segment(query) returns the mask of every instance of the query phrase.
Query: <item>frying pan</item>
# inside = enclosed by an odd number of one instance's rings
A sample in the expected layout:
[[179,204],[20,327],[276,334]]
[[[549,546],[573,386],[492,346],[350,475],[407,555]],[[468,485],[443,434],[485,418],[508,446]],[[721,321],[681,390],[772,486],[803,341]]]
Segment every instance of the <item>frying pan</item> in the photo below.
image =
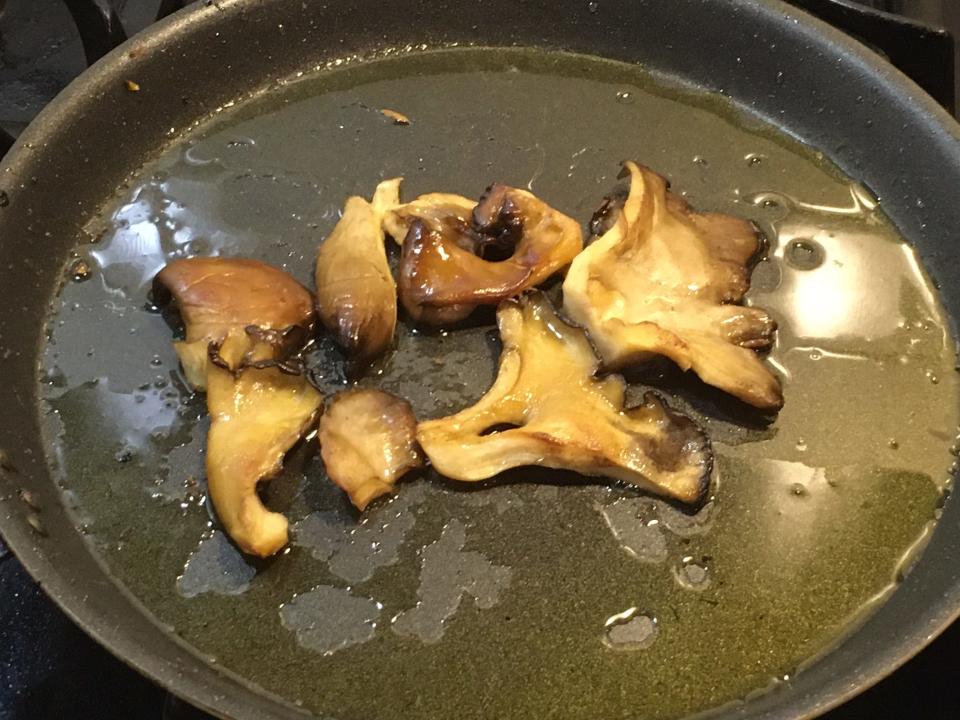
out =
[[[0,446],[4,453],[0,484],[0,532],[26,568],[75,621],[119,657],[176,694],[217,715],[232,718],[298,718],[305,714],[209,663],[148,617],[138,600],[116,583],[88,546],[66,508],[45,461],[36,373],[43,344],[42,330],[50,301],[62,282],[62,266],[89,217],[114,188],[183,130],[225,104],[301,70],[335,58],[387,46],[465,44],[557,48],[635,63],[682,80],[692,88],[721,94],[818,149],[881,196],[885,211],[914,246],[932,277],[942,280],[941,299],[954,324],[960,315],[960,287],[950,281],[960,261],[955,233],[960,224],[960,206],[954,194],[960,185],[960,128],[920,88],[868,50],[815,19],[777,0],[659,0],[589,3],[578,0],[497,0],[467,4],[411,0],[346,2],[217,0],[176,14],[115,50],[73,83],[27,129],[0,165],[0,280],[5,302],[1,312]],[[726,709],[727,719],[815,717],[877,681],[914,655],[960,614],[960,507],[949,501],[927,550],[894,594],[853,636],[778,691]],[[132,101],[124,81],[132,76],[148,90]]]

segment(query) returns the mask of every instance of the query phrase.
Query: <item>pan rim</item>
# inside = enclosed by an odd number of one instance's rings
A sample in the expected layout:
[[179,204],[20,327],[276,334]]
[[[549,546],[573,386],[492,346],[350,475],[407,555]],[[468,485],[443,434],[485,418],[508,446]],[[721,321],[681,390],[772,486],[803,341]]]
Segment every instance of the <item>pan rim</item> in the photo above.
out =
[[[171,669],[159,657],[136,646],[132,638],[110,631],[111,621],[90,608],[38,546],[28,527],[13,521],[5,500],[0,505],[6,512],[0,523],[0,534],[26,570],[71,620],[111,653],[161,687],[220,717],[250,717],[239,696],[214,698],[213,704],[203,699],[209,696],[209,683],[197,676],[171,675]],[[112,79],[111,70],[132,47],[161,47],[177,32],[196,32],[187,24],[211,25],[228,12],[242,12],[250,3],[245,0],[221,0],[215,4],[196,5],[177,12],[127,41],[81,74],[38,115],[0,164],[0,172],[16,172],[16,167],[34,147],[42,147],[47,134],[55,132],[81,98],[95,92]],[[797,28],[818,44],[830,46],[919,106],[918,114],[925,117],[930,128],[949,141],[960,142],[960,125],[916,84],[868,48],[829,25],[779,0],[749,0],[744,11],[796,19]],[[960,579],[952,587],[950,593],[928,603],[915,620],[915,631],[867,660],[844,692],[826,697],[801,697],[788,713],[767,715],[779,718],[812,718],[836,707],[885,678],[917,654],[960,616]],[[244,693],[266,695],[289,710],[302,711],[220,667],[204,669],[221,676]],[[113,582],[152,624],[163,627],[119,582]],[[202,656],[174,634],[169,637],[197,657]],[[709,714],[725,714],[726,708],[715,708]]]

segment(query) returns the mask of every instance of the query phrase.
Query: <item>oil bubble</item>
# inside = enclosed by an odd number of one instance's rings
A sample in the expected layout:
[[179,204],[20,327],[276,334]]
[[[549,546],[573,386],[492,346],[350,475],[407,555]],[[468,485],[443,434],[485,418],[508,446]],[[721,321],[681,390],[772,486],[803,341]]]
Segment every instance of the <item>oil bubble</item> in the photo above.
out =
[[651,615],[639,614],[636,607],[632,607],[627,610],[609,617],[604,624],[605,631],[603,639],[604,644],[609,648],[622,651],[641,650],[649,648],[654,642],[659,631],[657,618]]
[[784,252],[784,258],[788,265],[798,270],[806,271],[815,269],[823,264],[825,255],[822,247],[815,241],[806,238],[792,240],[787,246]]
[[680,586],[685,589],[695,591],[702,591],[706,589],[711,585],[712,579],[709,568],[705,562],[697,562],[691,557],[684,557],[679,565],[673,569],[673,574],[675,579]]

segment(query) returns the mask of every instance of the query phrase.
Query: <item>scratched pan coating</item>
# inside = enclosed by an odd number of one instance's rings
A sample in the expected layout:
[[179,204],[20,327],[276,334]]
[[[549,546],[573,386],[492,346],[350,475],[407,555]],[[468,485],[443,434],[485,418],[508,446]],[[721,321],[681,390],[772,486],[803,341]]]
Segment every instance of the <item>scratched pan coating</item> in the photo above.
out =
[[[86,229],[98,242],[82,244],[51,321],[42,374],[52,464],[87,538],[113,573],[153,615],[206,657],[252,683],[319,715],[341,718],[624,717],[673,718],[724,705],[783,682],[835,643],[889,593],[928,535],[942,499],[958,419],[954,344],[932,285],[869,192],[811,151],[719,99],[688,93],[624,65],[560,53],[467,49],[417,53],[324,70],[217,113],[136,173]],[[311,441],[293,451],[283,475],[264,490],[268,505],[289,515],[295,539],[289,551],[270,561],[247,562],[211,521],[203,496],[204,398],[190,395],[177,368],[169,326],[149,305],[149,280],[168,258],[195,255],[243,255],[275,262],[309,285],[315,249],[332,227],[348,194],[370,195],[379,179],[404,175],[403,197],[437,189],[476,197],[494,180],[526,187],[583,223],[615,184],[620,160],[637,159],[666,175],[696,208],[737,214],[757,222],[771,246],[755,273],[749,300],[770,309],[782,327],[771,360],[785,382],[786,407],[771,424],[663,365],[635,376],[632,395],[650,386],[706,424],[718,456],[714,499],[694,514],[645,495],[551,470],[517,470],[480,487],[456,486],[428,473],[403,485],[397,497],[358,517],[327,479]],[[421,418],[441,416],[475,402],[494,378],[499,344],[489,313],[469,327],[444,333],[419,332],[402,320],[395,350],[358,381],[407,397]],[[313,378],[328,393],[345,387],[344,360],[327,337],[309,355]],[[395,125],[382,109],[401,111],[412,124]]]

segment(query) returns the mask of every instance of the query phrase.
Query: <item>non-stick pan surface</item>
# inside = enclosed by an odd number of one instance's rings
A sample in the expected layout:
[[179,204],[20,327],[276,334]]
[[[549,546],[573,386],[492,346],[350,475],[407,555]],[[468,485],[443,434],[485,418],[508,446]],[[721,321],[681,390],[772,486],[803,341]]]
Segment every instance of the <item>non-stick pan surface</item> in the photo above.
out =
[[[116,52],[76,83],[42,115],[5,161],[0,226],[4,257],[0,277],[8,299],[0,330],[5,351],[0,444],[7,456],[3,478],[3,533],[25,564],[74,617],[122,657],[197,704],[232,717],[293,717],[301,712],[265,697],[203,662],[145,616],[134,601],[116,586],[83,543],[46,471],[34,379],[44,317],[68,253],[92,213],[123,180],[192,123],[226,103],[322,61],[388,45],[462,43],[560,48],[641,63],[703,89],[719,91],[824,152],[881,197],[885,210],[914,245],[934,278],[947,279],[956,259],[949,235],[958,218],[950,195],[960,173],[960,162],[953,123],[906,80],[829,30],[776,3],[639,3],[629,7],[564,4],[445,9],[432,5],[337,8],[276,2],[268,3],[222,3],[176,17]],[[928,551],[891,600],[847,643],[780,691],[729,711],[733,717],[795,717],[824,708],[894,668],[954,617],[958,599],[954,563],[960,536],[956,511],[948,504]],[[957,312],[957,296],[948,284],[941,297],[950,313]],[[123,81],[132,77],[143,89],[133,97]]]

